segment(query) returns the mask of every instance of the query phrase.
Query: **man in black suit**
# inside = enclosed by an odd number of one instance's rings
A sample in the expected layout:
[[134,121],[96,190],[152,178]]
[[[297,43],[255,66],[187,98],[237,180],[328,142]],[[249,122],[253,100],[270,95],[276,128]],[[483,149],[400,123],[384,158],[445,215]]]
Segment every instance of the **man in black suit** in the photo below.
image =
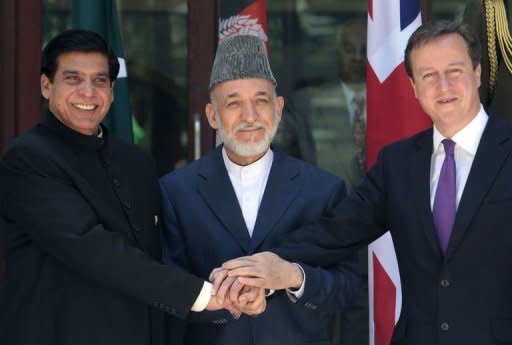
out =
[[[5,280],[0,290],[0,345],[36,344],[43,345],[67,344],[82,345],[147,345],[164,343],[164,312],[183,318],[191,311],[216,310],[222,306],[211,292],[211,284],[174,266],[161,264],[160,227],[159,221],[160,203],[159,187],[151,158],[140,149],[115,138],[100,124],[113,102],[113,86],[120,67],[116,57],[100,35],[89,31],[68,30],[53,38],[42,52],[41,91],[49,106],[47,119],[11,143],[0,161],[0,216],[7,229],[6,271]],[[245,296],[251,300],[237,299],[236,312],[260,313],[266,306],[263,288]]]
[[509,264],[512,260],[512,155],[512,128],[497,117],[487,115],[480,102],[478,89],[480,85],[480,44],[466,25],[450,22],[437,21],[424,24],[410,37],[405,53],[405,63],[416,96],[433,121],[434,127],[405,140],[389,145],[382,150],[376,164],[369,172],[360,186],[337,206],[333,215],[294,234],[295,241],[273,251],[225,263],[224,267],[232,270],[229,275],[252,275],[252,278],[239,278],[241,283],[274,288],[285,288],[279,284],[280,257],[306,262],[315,265],[327,265],[341,260],[356,247],[368,244],[390,229],[395,246],[401,278],[403,295],[401,315],[393,333],[392,344],[428,345],[466,344],[497,344],[512,343],[512,271]]

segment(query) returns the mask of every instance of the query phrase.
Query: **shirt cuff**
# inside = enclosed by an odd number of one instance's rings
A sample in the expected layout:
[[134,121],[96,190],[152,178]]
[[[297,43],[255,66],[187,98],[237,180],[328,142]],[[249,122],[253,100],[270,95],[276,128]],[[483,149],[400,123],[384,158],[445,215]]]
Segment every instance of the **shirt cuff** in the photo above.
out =
[[305,271],[303,269],[299,264],[295,263],[294,264],[298,266],[301,271],[303,275],[303,281],[299,289],[293,289],[289,288],[285,290],[289,298],[294,302],[295,302],[300,298],[303,296],[305,287],[306,279]]
[[191,311],[198,312],[200,312],[204,310],[210,301],[212,289],[213,285],[210,283],[205,281],[201,290],[199,294],[191,308]]

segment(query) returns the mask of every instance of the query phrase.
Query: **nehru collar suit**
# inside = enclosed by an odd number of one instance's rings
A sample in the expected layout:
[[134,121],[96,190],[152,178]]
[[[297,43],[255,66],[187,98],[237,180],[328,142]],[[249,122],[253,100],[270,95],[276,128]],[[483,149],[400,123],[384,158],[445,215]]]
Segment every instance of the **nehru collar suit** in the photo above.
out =
[[[291,232],[301,225],[310,223],[328,213],[331,208],[345,193],[344,183],[337,178],[311,165],[295,159],[279,151],[274,151],[274,158],[251,239],[244,221],[242,213],[222,158],[222,149],[220,146],[208,156],[162,178],[164,237],[164,261],[174,261],[186,269],[206,279],[212,269],[233,258],[248,255],[274,247],[286,241]],[[304,295],[295,301],[284,291],[278,291],[268,299],[267,311],[257,317],[243,316],[236,321],[225,311],[195,313],[186,327],[184,344],[247,345],[267,345],[328,344],[328,329],[330,312],[344,308],[354,297],[359,281],[353,261],[323,269],[304,265],[306,280]],[[176,335],[176,320],[172,320],[171,326]]]
[[393,334],[392,344],[425,345],[447,345],[460,344],[471,345],[512,343],[512,155],[512,128],[499,119],[491,115],[482,136],[458,207],[454,226],[445,255],[441,252],[433,221],[430,205],[430,164],[432,152],[432,128],[411,138],[391,145],[383,149],[376,164],[359,187],[338,205],[332,217],[295,233],[294,239],[288,242],[285,248],[277,248],[275,252],[288,259],[301,260],[313,265],[327,265],[341,259],[356,246],[369,243],[390,229],[395,246],[401,279],[403,296],[401,315]]
[[164,345],[164,312],[182,317],[188,313],[203,284],[203,280],[161,264],[160,226],[158,219],[160,204],[158,181],[149,155],[132,145],[126,144],[112,136],[104,129],[103,138],[84,135],[70,129],[50,113],[48,119],[13,141],[0,160],[0,216],[6,232],[6,274],[0,290],[0,344],[5,345],[92,345]]

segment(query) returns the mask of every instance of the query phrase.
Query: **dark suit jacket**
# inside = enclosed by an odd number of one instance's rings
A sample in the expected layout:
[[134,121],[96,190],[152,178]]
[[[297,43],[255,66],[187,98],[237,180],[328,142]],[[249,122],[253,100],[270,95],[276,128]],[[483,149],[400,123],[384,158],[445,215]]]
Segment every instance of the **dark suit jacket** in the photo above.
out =
[[383,149],[376,164],[359,187],[335,209],[334,217],[324,219],[318,224],[302,229],[286,247],[274,251],[287,258],[322,265],[335,262],[351,251],[354,246],[368,244],[389,229],[395,245],[402,285],[403,299],[402,312],[393,337],[393,344],[428,345],[464,344],[468,345],[512,343],[512,240],[512,139],[512,129],[498,118],[491,116],[481,139],[457,212],[455,224],[445,256],[441,252],[433,222],[430,204],[430,165],[432,150],[432,130],[425,131],[407,140],[393,144]]
[[146,345],[163,343],[164,319],[163,311],[182,317],[186,315],[203,284],[202,280],[160,263],[161,253],[159,224],[156,224],[160,201],[158,183],[150,157],[136,147],[117,140],[105,130],[103,139],[83,135],[70,129],[51,115],[49,119],[12,142],[0,162],[0,216],[8,223],[7,244],[7,270],[4,283],[0,292],[0,345],[51,345],[60,344],[107,345],[120,344]]
[[[345,193],[344,183],[336,177],[278,151],[274,151],[274,159],[256,222],[252,238],[249,234],[222,158],[221,147],[208,156],[162,178],[164,229],[164,261],[174,261],[201,277],[207,278],[212,269],[221,265],[226,260],[266,250],[286,241],[291,232],[300,225],[311,223],[323,214],[327,214],[331,208]],[[328,344],[328,320],[331,312],[344,308],[354,297],[358,281],[354,262],[336,265],[327,270],[305,265],[306,281],[304,295],[294,304],[284,291],[279,291],[269,298],[267,310],[258,317],[243,316],[238,320],[234,320],[225,312],[208,312],[198,313],[186,329],[185,344],[248,345],[253,344],[266,345]]]

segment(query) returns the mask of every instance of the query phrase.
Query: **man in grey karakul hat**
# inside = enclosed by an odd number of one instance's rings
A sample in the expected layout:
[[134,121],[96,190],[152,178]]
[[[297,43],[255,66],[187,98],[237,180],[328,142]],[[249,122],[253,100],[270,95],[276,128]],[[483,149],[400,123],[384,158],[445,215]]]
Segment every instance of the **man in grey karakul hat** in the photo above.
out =
[[[201,277],[214,280],[214,290],[222,283],[217,295],[236,299],[242,287],[240,283],[226,276],[225,271],[216,268],[227,260],[267,250],[285,241],[291,230],[320,218],[330,210],[345,194],[345,184],[340,179],[309,164],[295,159],[270,147],[281,118],[284,100],[276,95],[276,81],[271,71],[264,44],[257,36],[238,35],[224,41],[218,47],[210,78],[210,101],[205,108],[207,119],[212,128],[218,131],[223,143],[207,156],[165,176],[160,180],[163,198],[163,230],[164,262],[177,264]],[[327,325],[332,313],[345,307],[352,302],[359,282],[355,261],[341,263],[326,269],[285,261],[276,256],[274,265],[279,268],[288,270],[289,274],[282,277],[284,285],[294,287],[286,290],[278,290],[267,297],[267,310],[256,318],[245,315],[233,318],[227,311],[194,313],[185,327],[184,344],[236,345],[241,344],[294,344],[328,339]]]

